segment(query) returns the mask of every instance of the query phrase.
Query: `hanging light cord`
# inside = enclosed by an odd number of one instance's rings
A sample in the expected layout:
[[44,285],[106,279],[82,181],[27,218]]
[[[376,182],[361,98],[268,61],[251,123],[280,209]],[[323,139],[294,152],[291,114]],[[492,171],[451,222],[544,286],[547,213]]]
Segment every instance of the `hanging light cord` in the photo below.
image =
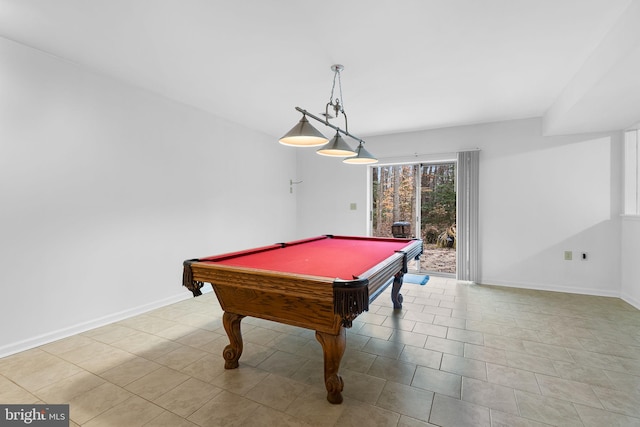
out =
[[[334,71],[334,75],[330,97],[329,101],[326,106],[325,111],[325,124],[328,124],[328,120],[333,117],[327,112],[330,105],[335,113],[336,119],[338,115],[341,112],[345,119],[345,129],[348,135],[348,119],[346,114],[344,110],[344,105],[341,82],[341,73],[342,66],[336,65],[332,68]],[[338,81],[339,97],[335,99],[335,104],[333,99],[335,90],[336,82],[336,77]]]
[[[336,68],[334,75],[329,104],[333,106],[336,111],[336,115],[339,111],[340,112],[344,113],[344,106],[342,90],[341,84],[341,80],[340,69]],[[337,76],[339,87],[339,91],[340,95],[338,99],[336,99],[336,105],[332,104],[335,88],[336,78]]]

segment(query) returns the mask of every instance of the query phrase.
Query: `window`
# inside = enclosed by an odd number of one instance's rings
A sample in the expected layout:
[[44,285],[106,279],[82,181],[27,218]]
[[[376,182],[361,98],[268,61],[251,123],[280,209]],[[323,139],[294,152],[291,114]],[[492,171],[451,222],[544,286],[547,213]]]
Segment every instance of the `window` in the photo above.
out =
[[640,152],[639,148],[640,136],[639,138],[640,130],[635,130],[625,132],[624,163],[624,215],[640,216],[640,202],[639,198],[640,180],[639,168],[640,164]]

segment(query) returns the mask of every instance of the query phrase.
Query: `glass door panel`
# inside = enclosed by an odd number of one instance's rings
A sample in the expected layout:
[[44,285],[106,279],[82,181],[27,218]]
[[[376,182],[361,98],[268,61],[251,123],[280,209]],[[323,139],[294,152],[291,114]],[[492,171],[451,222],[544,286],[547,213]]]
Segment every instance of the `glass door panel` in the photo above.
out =
[[423,257],[421,269],[432,272],[445,273],[455,273],[456,269],[456,188],[455,184],[456,170],[455,162],[449,163],[420,164],[421,189],[420,202],[422,238],[424,242],[425,253]]
[[[418,222],[416,220],[416,182],[419,165],[389,165],[372,167],[372,187],[373,198],[372,221],[372,232],[375,237],[393,237],[395,231],[396,237],[414,237],[419,234]],[[403,236],[397,235],[401,233]]]
[[410,164],[376,166],[372,167],[372,236],[385,237],[417,237],[424,241],[425,253],[422,257],[420,271],[425,272],[455,274],[456,262],[456,194],[455,190],[456,162],[440,163]]

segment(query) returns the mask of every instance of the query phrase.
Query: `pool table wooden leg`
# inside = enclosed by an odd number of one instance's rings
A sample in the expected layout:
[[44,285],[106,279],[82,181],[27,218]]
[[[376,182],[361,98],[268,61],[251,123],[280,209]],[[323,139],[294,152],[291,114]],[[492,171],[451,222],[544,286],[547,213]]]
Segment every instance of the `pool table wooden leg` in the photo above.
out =
[[403,284],[403,279],[404,273],[400,272],[394,276],[391,295],[392,301],[395,309],[401,309],[402,307],[403,297],[401,293],[400,295],[400,290]]
[[234,369],[238,367],[240,362],[238,362],[243,350],[243,345],[241,331],[240,327],[241,321],[245,316],[232,313],[224,312],[223,317],[223,325],[231,343],[226,346],[223,352],[223,356],[225,360],[225,369]]
[[342,403],[343,399],[341,393],[343,389],[344,385],[342,378],[338,373],[341,360],[346,347],[346,333],[344,327],[340,327],[340,331],[338,335],[332,335],[324,332],[316,331],[316,337],[322,346],[324,357],[324,374],[325,384],[327,391],[327,399],[330,403],[337,404]]

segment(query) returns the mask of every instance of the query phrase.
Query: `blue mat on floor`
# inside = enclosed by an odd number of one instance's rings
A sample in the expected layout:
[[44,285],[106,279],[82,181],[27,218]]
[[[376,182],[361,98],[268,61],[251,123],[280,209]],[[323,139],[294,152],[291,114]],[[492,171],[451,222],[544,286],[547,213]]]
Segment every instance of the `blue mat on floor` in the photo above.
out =
[[428,281],[430,276],[426,275],[415,274],[411,274],[407,273],[409,274],[405,274],[403,279],[403,283],[412,283],[421,285],[425,285]]

